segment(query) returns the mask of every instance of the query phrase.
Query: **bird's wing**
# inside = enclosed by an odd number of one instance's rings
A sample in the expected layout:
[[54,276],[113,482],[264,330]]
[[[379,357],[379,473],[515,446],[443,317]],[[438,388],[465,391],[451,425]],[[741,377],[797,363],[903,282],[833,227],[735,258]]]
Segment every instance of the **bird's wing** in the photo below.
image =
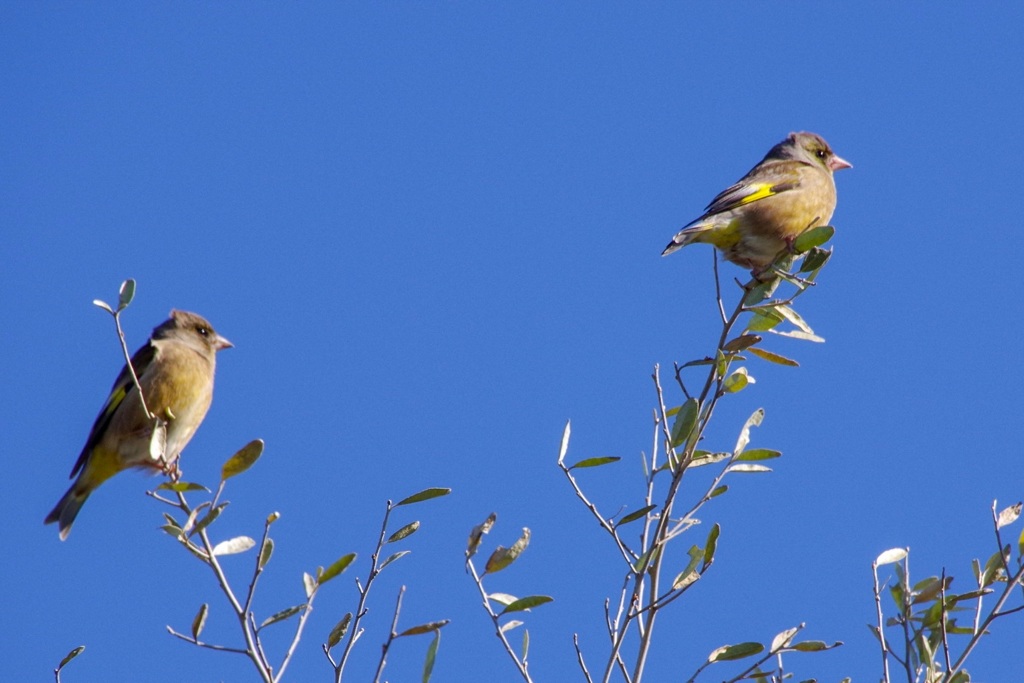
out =
[[715,197],[705,210],[705,216],[724,212],[800,187],[799,164],[787,161],[784,165],[779,164],[776,168],[764,169],[757,173],[753,171],[734,185],[728,188]]
[[[95,421],[88,438],[70,475],[72,479],[86,464],[93,449],[102,438],[118,408],[129,394],[137,389],[126,364],[118,376],[104,405]],[[135,353],[131,361],[137,377],[141,377],[154,359],[157,351],[156,346],[150,340]]]

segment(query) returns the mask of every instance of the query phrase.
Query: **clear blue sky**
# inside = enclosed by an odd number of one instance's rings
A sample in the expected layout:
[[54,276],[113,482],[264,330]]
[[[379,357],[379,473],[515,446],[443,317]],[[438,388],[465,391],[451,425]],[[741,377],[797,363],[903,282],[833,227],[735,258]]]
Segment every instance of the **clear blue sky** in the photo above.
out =
[[[802,360],[798,370],[751,363],[757,382],[722,409],[710,445],[725,448],[755,407],[768,412],[752,443],[784,451],[772,475],[740,479],[703,517],[724,527],[716,567],[662,622],[651,680],[677,680],[719,644],[770,637],[803,621],[809,637],[847,642],[837,651],[787,660],[803,678],[878,680],[879,656],[865,623],[873,621],[869,563],[886,547],[911,546],[911,568],[920,579],[947,567],[962,591],[972,583],[969,560],[993,552],[988,507],[1024,497],[1024,460],[1020,455],[1020,279],[1024,85],[1021,5],[944,7],[929,3],[149,3],[20,3],[0,7],[0,240],[4,322],[0,337],[0,447],[4,465],[3,669],[8,680],[42,680],[71,646],[88,645],[64,680],[252,681],[245,660],[194,649],[166,635],[165,624],[186,630],[200,602],[211,602],[210,638],[235,643],[226,609],[204,569],[157,529],[162,509],[143,494],[155,481],[129,472],[108,483],[89,501],[66,544],[41,520],[67,485],[67,475],[121,362],[110,320],[89,301],[113,298],[122,279],[136,277],[140,290],[124,322],[133,349],[173,307],[199,311],[237,345],[220,356],[214,406],[183,458],[187,478],[214,484],[222,461],[250,438],[266,439],[266,456],[227,490],[232,503],[216,534],[258,534],[265,515],[278,510],[277,547],[256,606],[262,616],[300,601],[300,573],[357,550],[359,562],[321,594],[290,677],[294,682],[330,679],[318,643],[355,601],[351,579],[365,569],[384,503],[429,486],[450,486],[453,495],[406,511],[398,521],[422,520],[407,557],[382,577],[352,675],[368,681],[398,585],[408,584],[403,624],[447,617],[435,679],[515,681],[461,565],[466,532],[493,510],[500,516],[489,543],[509,543],[528,525],[534,542],[517,565],[489,582],[490,590],[556,597],[529,616],[537,680],[578,680],[570,634],[578,629],[593,660],[603,649],[601,602],[618,588],[617,556],[554,467],[561,429],[572,418],[571,457],[622,455],[618,469],[586,472],[583,481],[611,513],[640,498],[639,452],[650,449],[651,367],[702,356],[715,339],[709,252],[699,245],[662,260],[660,250],[675,231],[791,130],[820,132],[855,169],[838,174],[835,256],[799,309],[828,343],[775,342],[774,349]],[[1019,616],[999,624],[970,667],[979,680],[1013,680],[1023,624]],[[390,680],[415,680],[427,639],[398,644],[388,670]],[[252,558],[226,562],[240,583]]]

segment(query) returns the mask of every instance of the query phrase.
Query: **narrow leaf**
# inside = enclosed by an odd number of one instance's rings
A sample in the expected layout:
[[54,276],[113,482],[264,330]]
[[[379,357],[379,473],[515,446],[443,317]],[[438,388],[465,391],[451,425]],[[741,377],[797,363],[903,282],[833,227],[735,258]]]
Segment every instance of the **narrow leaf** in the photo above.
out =
[[506,593],[495,592],[487,595],[488,600],[501,604],[503,607],[513,603],[518,599],[517,597]]
[[757,347],[751,347],[748,351],[767,361],[777,364],[790,367],[799,367],[799,363],[795,360],[788,358],[776,353]]
[[521,536],[511,548],[506,548],[499,546],[495,549],[485,565],[485,573],[495,573],[509,566],[525,549],[529,545],[530,531],[528,528],[524,528]]
[[392,534],[386,541],[386,543],[393,543],[408,537],[417,531],[420,526],[420,521],[414,521],[404,526]]
[[307,598],[311,598],[318,585],[317,579],[307,572],[303,572],[303,580],[304,590]]
[[505,633],[514,629],[524,624],[524,622],[520,620],[510,620],[504,624],[499,627],[500,632]]
[[496,520],[496,513],[492,512],[481,524],[474,526],[470,533],[467,544],[466,555],[467,560],[476,554],[482,539],[483,535],[488,534]]
[[806,273],[819,270],[825,265],[832,255],[831,249],[826,250],[819,247],[815,247],[808,251],[799,268],[799,272]]
[[772,333],[782,337],[786,337],[819,343],[823,343],[827,340],[824,338],[812,333],[808,333],[798,330],[779,332],[775,330],[771,330]]
[[425,659],[422,679],[422,683],[429,683],[435,662],[440,639],[441,631],[437,628],[433,639],[428,647]]
[[728,467],[726,471],[728,472],[743,473],[753,473],[770,472],[773,470],[766,466],[754,464],[733,464]]
[[761,336],[749,334],[744,334],[725,343],[722,348],[724,351],[733,352],[738,352],[749,348],[763,340]]
[[728,490],[728,485],[720,485],[711,491],[708,497],[710,499],[718,496],[724,493]]
[[259,569],[263,569],[269,561],[273,553],[274,547],[274,543],[272,539],[268,537],[265,540],[260,552],[258,563]]
[[506,614],[519,611],[528,611],[533,607],[553,601],[552,597],[541,595],[534,595],[521,598],[508,605],[502,610],[501,614]]
[[764,650],[764,646],[756,642],[746,642],[735,645],[728,645],[720,647],[711,653],[708,658],[709,662],[731,661],[744,658],[758,654]]
[[113,309],[105,301],[98,299],[93,299],[92,304],[103,309],[112,314],[114,313]]
[[57,668],[58,670],[61,669],[72,660],[82,653],[85,649],[84,645],[76,647],[70,651],[65,656],[60,662]]
[[395,507],[416,503],[439,497],[446,496],[451,492],[451,488],[427,488],[402,500],[395,505]]
[[876,559],[874,564],[877,566],[885,565],[902,561],[908,555],[908,551],[903,548],[892,548],[881,553]]
[[395,561],[408,554],[412,551],[407,550],[403,550],[394,553],[384,560],[378,568],[378,572]]
[[347,632],[352,618],[352,613],[348,612],[332,629],[327,640],[327,646],[329,650],[340,642]]
[[451,621],[446,619],[444,620],[429,622],[412,627],[401,632],[395,637],[402,637],[406,636],[419,635],[436,631],[448,624]]
[[563,462],[568,448],[571,431],[571,421],[567,421],[563,433],[560,444],[559,453],[557,462],[560,466]]
[[164,482],[157,486],[157,490],[168,490],[176,492],[203,491],[209,493],[211,493],[210,489],[200,484],[191,482],[180,482]]
[[685,443],[691,435],[698,421],[699,415],[699,401],[695,398],[691,397],[681,406],[677,415],[671,431],[671,446],[677,447]]
[[622,458],[613,456],[603,456],[584,459],[572,465],[568,468],[569,470],[583,468],[595,467],[616,462],[618,462]]
[[645,517],[647,513],[656,508],[657,508],[657,505],[653,504],[640,509],[626,515],[614,524],[614,527],[617,528],[621,526]]
[[823,651],[841,646],[843,643],[838,641],[830,645],[822,641],[803,641],[792,646],[792,649],[802,652],[812,652]]
[[835,230],[832,226],[824,225],[804,230],[793,242],[793,251],[798,254],[802,253],[819,246],[827,242],[833,237]]
[[305,609],[305,603],[287,608],[276,613],[262,622],[259,627],[261,629],[267,626],[287,619],[299,613]]
[[781,456],[781,452],[776,450],[768,449],[748,449],[740,453],[735,460],[740,461],[755,461],[773,459]]
[[1000,529],[1016,521],[1019,517],[1024,506],[1020,501],[1017,504],[1007,507],[999,513],[996,526]]
[[769,651],[773,653],[777,652],[780,648],[788,646],[791,642],[793,637],[799,632],[800,628],[798,627],[793,627],[777,634],[773,640],[771,645]]
[[216,556],[235,554],[244,552],[255,546],[256,542],[252,538],[245,536],[239,536],[217,544],[213,550],[213,555]]
[[708,535],[703,554],[703,560],[702,573],[712,564],[714,555],[716,551],[718,538],[720,534],[720,525],[716,522],[710,531]]
[[255,439],[244,446],[226,461],[222,467],[221,477],[222,481],[226,480],[243,472],[250,468],[260,457],[264,449],[264,442],[260,439]]
[[193,620],[191,627],[191,633],[193,637],[193,640],[198,640],[199,636],[204,628],[208,614],[208,603],[203,603]]
[[761,424],[764,418],[765,413],[762,407],[753,413],[744,425],[738,438],[736,446],[733,452],[735,456],[743,451],[749,443],[750,437],[750,429]]

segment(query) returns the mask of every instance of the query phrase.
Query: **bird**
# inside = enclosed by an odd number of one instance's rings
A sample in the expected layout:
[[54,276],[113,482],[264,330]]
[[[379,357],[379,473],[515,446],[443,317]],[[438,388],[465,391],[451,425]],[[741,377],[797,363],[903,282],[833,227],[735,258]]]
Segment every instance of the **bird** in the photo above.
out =
[[[178,457],[195,433],[211,405],[217,352],[234,345],[217,333],[206,319],[194,313],[172,309],[168,319],[153,329],[150,339],[132,356],[131,364],[138,379],[137,386],[127,365],[122,369],[93,425],[85,444],[70,474],[75,481],[45,519],[45,524],[58,523],[60,539],[65,541],[81,508],[92,492],[111,476],[130,468],[150,469],[153,473],[175,471]],[[145,415],[144,404],[151,414],[165,423],[165,444],[162,458],[152,456],[150,443],[153,438],[154,420]]]
[[807,229],[828,223],[836,207],[836,190],[833,173],[853,165],[836,155],[822,136],[808,132],[794,132],[771,149],[762,160],[735,184],[718,194],[706,208],[704,214],[683,227],[672,239],[662,252],[663,257],[691,243],[710,243],[719,249],[727,260],[752,271],[756,277],[768,270],[782,252],[791,248],[794,239]]

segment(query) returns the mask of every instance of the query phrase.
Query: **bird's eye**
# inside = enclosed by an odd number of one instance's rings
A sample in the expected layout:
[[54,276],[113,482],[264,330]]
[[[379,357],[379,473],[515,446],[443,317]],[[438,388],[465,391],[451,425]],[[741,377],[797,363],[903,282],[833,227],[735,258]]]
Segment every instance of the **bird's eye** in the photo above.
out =
[[205,337],[209,336],[209,332],[208,328],[200,326],[196,328],[197,332],[201,335]]
[[821,159],[825,159],[827,155],[827,151],[823,149],[820,149],[816,151],[816,156]]

